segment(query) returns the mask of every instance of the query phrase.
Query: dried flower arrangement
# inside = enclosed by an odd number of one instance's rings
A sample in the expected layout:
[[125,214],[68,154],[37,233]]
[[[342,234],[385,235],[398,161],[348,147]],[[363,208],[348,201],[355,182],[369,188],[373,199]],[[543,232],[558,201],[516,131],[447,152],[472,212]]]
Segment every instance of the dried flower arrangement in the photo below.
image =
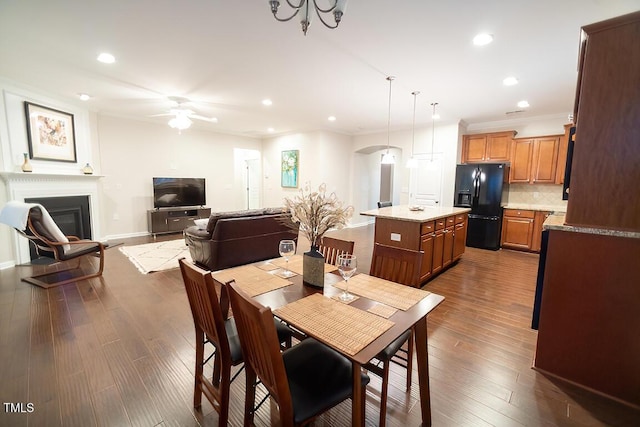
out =
[[300,189],[300,194],[292,199],[285,198],[285,209],[291,213],[293,222],[299,223],[300,230],[310,242],[312,247],[317,247],[323,235],[331,229],[340,229],[344,227],[349,219],[353,214],[354,210],[352,206],[343,207],[342,203],[333,192],[327,196],[326,189],[326,184],[321,184],[317,191],[312,192],[308,182],[304,187]]

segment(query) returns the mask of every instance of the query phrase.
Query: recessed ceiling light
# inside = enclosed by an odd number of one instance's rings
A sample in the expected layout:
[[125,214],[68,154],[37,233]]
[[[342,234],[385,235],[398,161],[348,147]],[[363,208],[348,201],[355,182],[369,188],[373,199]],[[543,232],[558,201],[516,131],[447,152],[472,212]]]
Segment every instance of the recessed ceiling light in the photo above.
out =
[[115,58],[112,54],[106,53],[101,53],[97,58],[97,60],[103,63],[110,64],[115,62]]
[[266,130],[270,133],[272,133],[276,130],[275,129],[271,127]]
[[332,121],[330,122],[336,121],[336,117],[334,116],[329,116],[328,119],[328,121]]
[[271,106],[273,103],[271,99],[263,99],[262,102],[263,105],[267,106]]
[[526,108],[530,106],[530,105],[527,100],[522,100],[517,103],[517,106],[520,108]]
[[479,46],[483,46],[488,44],[492,42],[493,40],[493,35],[485,33],[481,33],[481,34],[476,35],[473,40],[473,44]]
[[91,98],[90,95],[82,93],[78,94],[80,100],[85,101],[89,100]]
[[506,86],[510,86],[518,84],[518,80],[516,77],[510,76],[503,80],[503,84]]

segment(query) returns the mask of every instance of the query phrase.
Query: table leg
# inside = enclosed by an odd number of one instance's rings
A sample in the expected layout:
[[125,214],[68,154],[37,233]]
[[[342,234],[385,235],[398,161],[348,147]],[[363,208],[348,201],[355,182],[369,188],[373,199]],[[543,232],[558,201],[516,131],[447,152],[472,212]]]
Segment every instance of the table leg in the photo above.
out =
[[429,377],[428,351],[427,334],[427,323],[426,317],[415,323],[415,344],[418,368],[419,388],[420,399],[422,419],[422,426],[431,426],[431,409],[430,400]]
[[365,411],[364,402],[364,392],[362,387],[361,370],[361,364],[354,361],[352,364],[353,384],[352,403],[352,426],[358,426],[365,427],[364,416]]

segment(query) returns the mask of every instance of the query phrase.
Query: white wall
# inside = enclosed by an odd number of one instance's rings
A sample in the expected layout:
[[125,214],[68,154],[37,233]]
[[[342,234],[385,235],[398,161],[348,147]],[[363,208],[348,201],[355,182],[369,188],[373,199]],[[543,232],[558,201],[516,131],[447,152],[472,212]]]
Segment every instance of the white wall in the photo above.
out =
[[[299,133],[274,137],[264,140],[262,146],[263,159],[264,193],[264,207],[278,207],[284,205],[284,199],[297,196],[308,181],[312,189],[316,189],[320,184],[325,183],[328,192],[335,192],[337,197],[346,205],[352,204],[352,180],[353,151],[350,137],[334,133],[317,131],[319,132]],[[299,150],[299,182],[298,188],[281,188],[280,172],[281,168],[281,152],[287,150]]]
[[100,136],[101,168],[104,177],[102,181],[104,199],[102,204],[103,208],[105,234],[110,238],[146,234],[148,229],[147,210],[153,209],[152,186],[152,177],[202,177],[206,179],[207,206],[214,211],[222,211],[244,209],[246,189],[243,184],[242,175],[237,171],[239,163],[234,160],[234,149],[261,150],[260,140],[199,130],[193,127],[180,133],[166,125],[132,120],[108,116],[100,116],[98,122],[98,132]]

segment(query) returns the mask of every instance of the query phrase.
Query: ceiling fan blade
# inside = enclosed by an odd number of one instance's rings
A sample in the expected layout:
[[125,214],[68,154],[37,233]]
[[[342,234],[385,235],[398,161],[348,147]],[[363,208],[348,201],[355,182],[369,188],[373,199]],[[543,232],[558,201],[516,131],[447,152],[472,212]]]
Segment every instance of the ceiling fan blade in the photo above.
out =
[[146,117],[158,117],[169,116],[173,116],[176,114],[170,113],[163,113],[159,114],[149,115]]
[[214,117],[205,117],[200,115],[194,114],[192,114],[187,117],[194,119],[205,121],[213,123],[217,123],[218,121],[218,119]]

